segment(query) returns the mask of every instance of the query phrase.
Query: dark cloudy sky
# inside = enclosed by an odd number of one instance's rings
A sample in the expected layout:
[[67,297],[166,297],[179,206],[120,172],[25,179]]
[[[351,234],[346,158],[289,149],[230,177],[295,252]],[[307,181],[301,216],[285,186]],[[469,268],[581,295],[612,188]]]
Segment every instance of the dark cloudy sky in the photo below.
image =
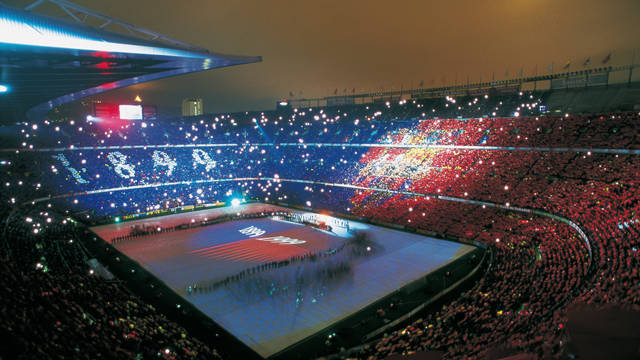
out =
[[[544,73],[552,61],[558,67],[571,59],[573,68],[580,68],[586,57],[592,57],[593,66],[613,50],[612,64],[630,63],[633,48],[640,48],[640,0],[410,0],[404,1],[356,0],[181,0],[74,0],[79,4],[117,18],[217,52],[244,55],[262,55],[264,62],[208,71],[145,84],[103,95],[108,99],[129,99],[139,92],[147,103],[157,103],[162,113],[178,113],[182,97],[203,97],[207,112],[215,112],[273,108],[276,100],[292,91],[305,97],[332,95],[334,89],[386,89],[415,86],[423,79],[426,86],[459,81],[486,79],[495,71],[496,78],[503,78],[506,70],[515,75],[522,67],[527,75],[537,66],[538,73]],[[640,62],[640,50],[635,58]]]

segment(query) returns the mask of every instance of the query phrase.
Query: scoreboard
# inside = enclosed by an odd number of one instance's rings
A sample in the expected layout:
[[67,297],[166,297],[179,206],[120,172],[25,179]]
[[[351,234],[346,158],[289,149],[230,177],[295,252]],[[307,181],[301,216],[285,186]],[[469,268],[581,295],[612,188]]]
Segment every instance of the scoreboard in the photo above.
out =
[[104,121],[125,120],[157,120],[157,108],[153,105],[129,104],[119,104],[97,103],[93,103],[93,117]]

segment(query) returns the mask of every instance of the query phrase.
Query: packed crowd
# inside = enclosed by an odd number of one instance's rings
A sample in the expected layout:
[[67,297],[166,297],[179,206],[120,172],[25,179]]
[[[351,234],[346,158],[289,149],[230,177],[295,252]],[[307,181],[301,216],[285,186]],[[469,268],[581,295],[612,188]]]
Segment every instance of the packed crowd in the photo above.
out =
[[452,119],[464,119],[476,117],[488,118],[537,115],[541,103],[540,94],[524,93],[469,96],[457,99],[451,97],[394,102],[384,102],[366,105],[347,105],[339,107],[317,108],[297,108],[287,112],[277,111],[245,112],[204,116],[187,119],[166,119],[162,124],[142,121],[125,121],[113,123],[100,121],[73,120],[67,123],[56,123],[45,120],[41,123],[24,123],[6,127],[0,134],[4,142],[4,147],[21,149],[129,146],[208,144],[236,144],[269,142],[284,143],[294,143],[302,139],[312,139],[323,142],[353,142],[364,143],[375,140],[380,134],[397,127],[397,123],[409,120],[437,118]]
[[202,359],[215,359],[220,357],[214,349],[190,335],[186,330],[132,293],[120,281],[110,281],[98,276],[87,263],[91,255],[83,245],[83,239],[87,234],[82,226],[48,208],[15,210],[5,217],[2,242],[0,290],[3,301],[0,305],[0,312],[3,320],[0,325],[3,340],[0,351],[3,358],[28,359],[36,358],[67,359],[95,359],[150,358],[173,359],[181,358]]
[[396,196],[374,207],[361,203],[355,211],[360,215],[394,223],[411,221],[411,227],[429,229],[485,244],[493,248],[493,264],[479,284],[451,304],[404,329],[392,334],[361,354],[381,359],[392,353],[431,349],[445,350],[451,358],[483,356],[489,350],[497,346],[506,346],[517,352],[531,352],[543,358],[559,353],[562,343],[562,326],[566,319],[561,310],[586,284],[590,261],[582,239],[567,225],[548,219],[470,204],[456,204],[436,199]]
[[[169,124],[129,123],[114,129],[101,128],[99,123],[21,124],[2,131],[15,150],[2,152],[2,200],[9,208],[37,198],[46,199],[53,208],[84,222],[107,221],[115,216],[242,197],[294,204],[356,215],[417,229],[423,229],[489,245],[494,251],[494,263],[480,283],[455,302],[361,351],[360,356],[376,358],[423,349],[442,349],[451,358],[482,356],[491,347],[502,346],[541,357],[561,355],[565,338],[566,305],[571,302],[640,304],[640,190],[640,114],[632,113],[543,115],[538,112],[543,100],[530,93],[508,95],[486,96],[380,104],[224,115],[176,121]],[[585,239],[553,214],[572,221],[585,232]],[[469,200],[505,206],[505,210],[465,201]],[[509,208],[527,208],[540,213],[520,213]]]

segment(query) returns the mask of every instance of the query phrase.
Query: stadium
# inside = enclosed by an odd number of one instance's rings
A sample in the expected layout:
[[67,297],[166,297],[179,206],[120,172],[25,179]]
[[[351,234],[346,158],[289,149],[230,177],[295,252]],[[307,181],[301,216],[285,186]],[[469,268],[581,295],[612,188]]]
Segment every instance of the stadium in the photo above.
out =
[[[328,96],[279,98],[271,109],[165,117],[157,106],[129,100],[115,105],[101,99],[112,91],[167,78],[231,67],[242,71],[264,60],[259,56],[232,55],[213,52],[63,0],[38,0],[21,7],[0,3],[0,155],[2,239],[1,359],[513,359],[638,359],[640,355],[640,85],[636,60],[614,64],[611,52],[575,65],[568,62],[544,71],[521,72],[514,77],[462,83],[370,91],[332,90]],[[72,107],[87,98],[94,99],[89,112]],[[52,16],[52,8],[65,16]]]

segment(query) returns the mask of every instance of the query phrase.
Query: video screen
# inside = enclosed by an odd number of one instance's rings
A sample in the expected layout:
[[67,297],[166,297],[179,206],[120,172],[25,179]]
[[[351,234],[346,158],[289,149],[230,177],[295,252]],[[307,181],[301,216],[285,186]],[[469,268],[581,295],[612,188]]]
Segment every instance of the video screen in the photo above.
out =
[[142,105],[119,105],[119,115],[120,119],[129,120],[142,120],[143,116]]

